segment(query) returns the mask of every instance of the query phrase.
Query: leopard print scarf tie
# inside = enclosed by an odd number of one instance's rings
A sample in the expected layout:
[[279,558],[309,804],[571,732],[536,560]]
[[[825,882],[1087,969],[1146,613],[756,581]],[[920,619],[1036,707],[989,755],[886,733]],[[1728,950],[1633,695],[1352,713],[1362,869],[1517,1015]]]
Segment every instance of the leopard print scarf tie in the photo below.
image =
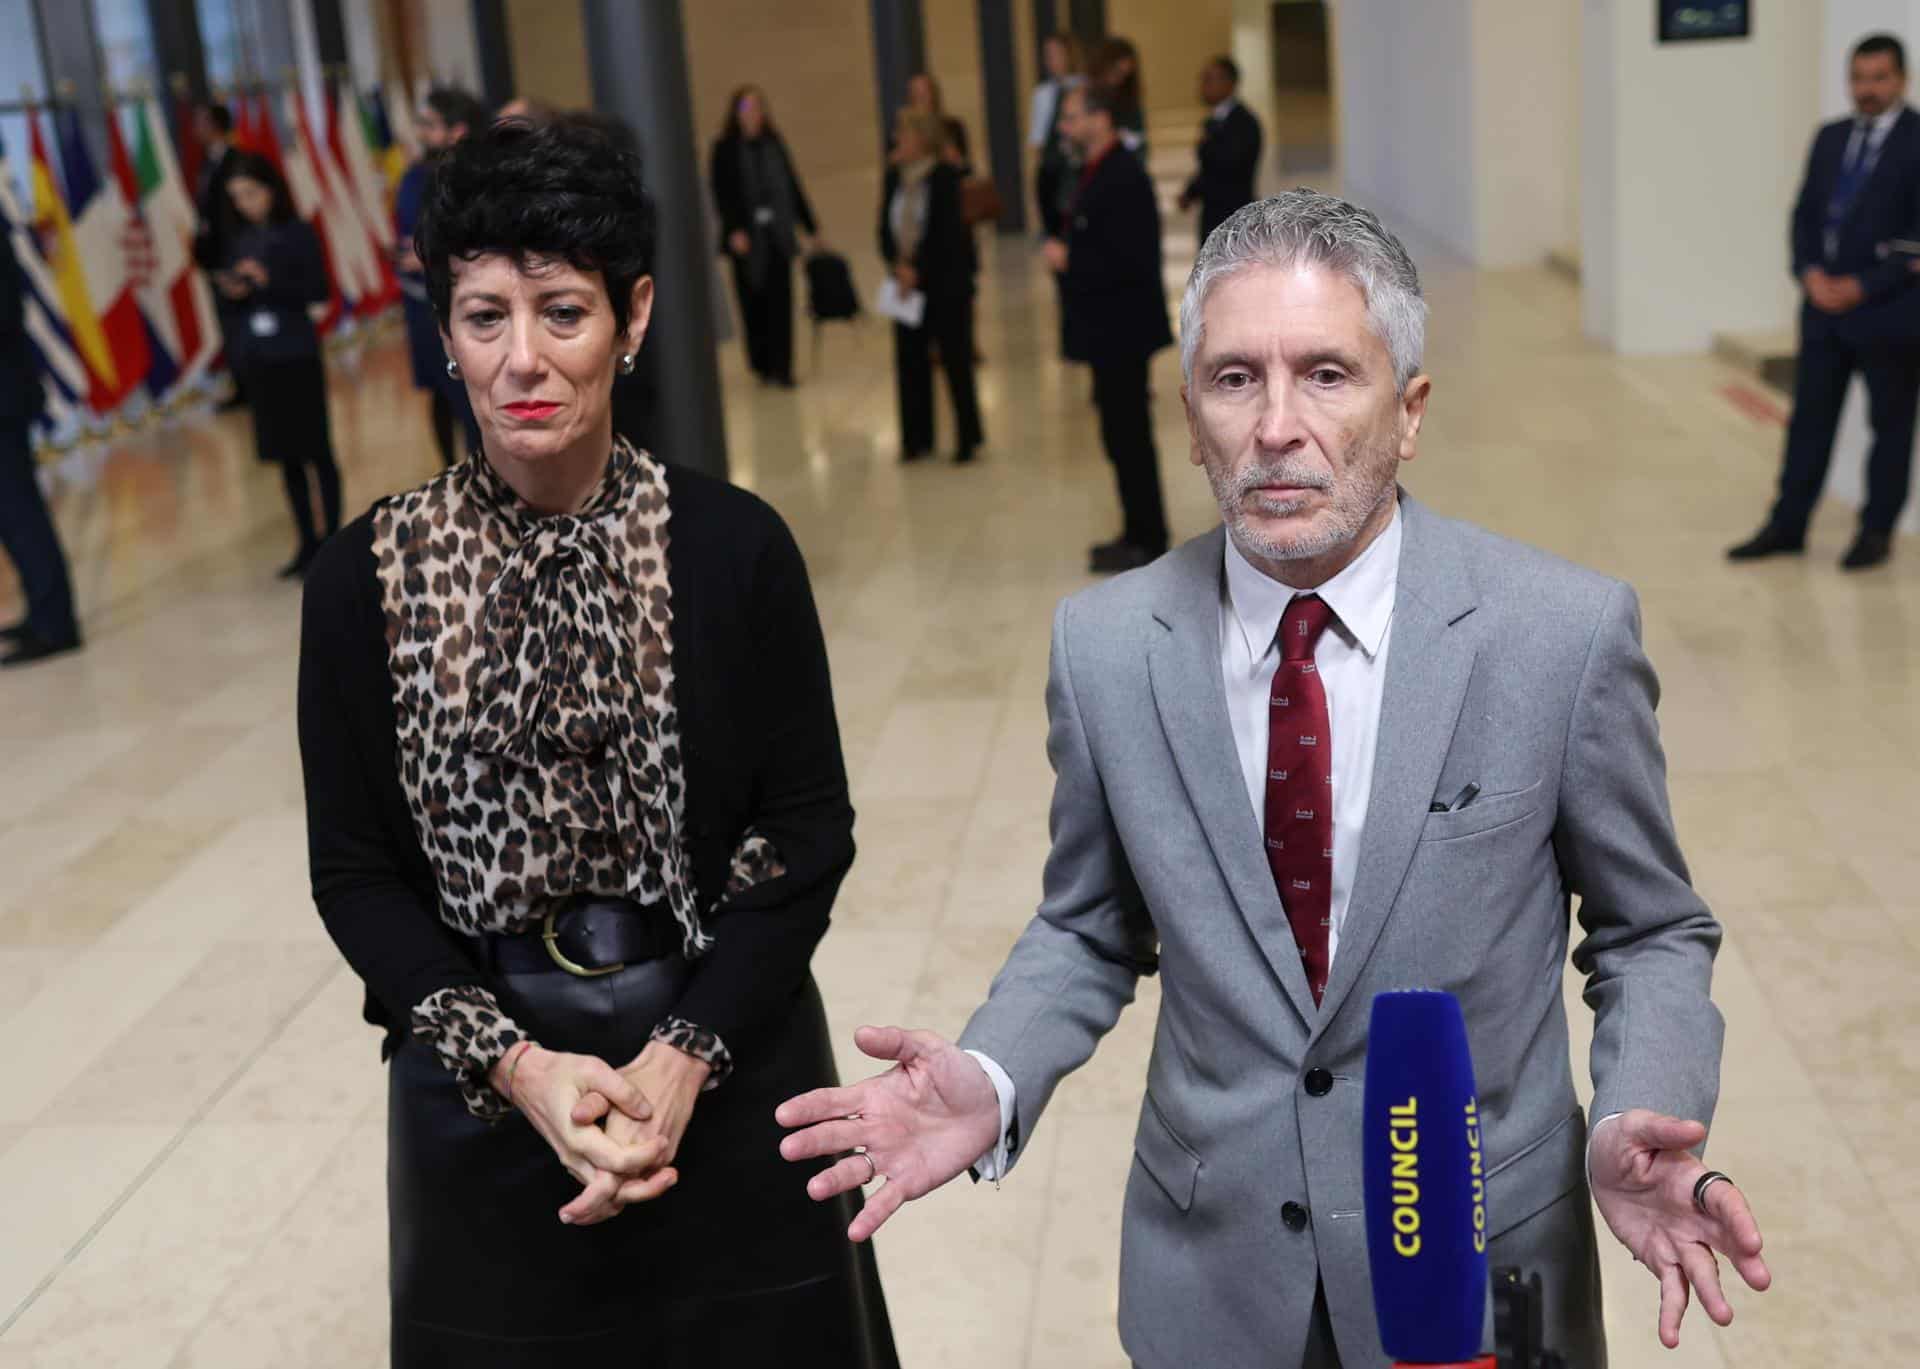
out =
[[[688,955],[707,949],[682,838],[686,787],[670,693],[656,687],[672,650],[643,610],[613,536],[635,500],[666,501],[659,470],[619,439],[601,484],[577,514],[541,516],[526,506],[485,460],[475,461],[475,494],[505,523],[510,550],[484,601],[475,637],[481,663],[474,677],[464,739],[471,751],[513,766],[545,825],[574,829],[575,887],[591,887],[595,857],[612,851],[626,875],[626,894],[643,906],[666,904],[683,929]],[[510,835],[504,861],[513,861]]]

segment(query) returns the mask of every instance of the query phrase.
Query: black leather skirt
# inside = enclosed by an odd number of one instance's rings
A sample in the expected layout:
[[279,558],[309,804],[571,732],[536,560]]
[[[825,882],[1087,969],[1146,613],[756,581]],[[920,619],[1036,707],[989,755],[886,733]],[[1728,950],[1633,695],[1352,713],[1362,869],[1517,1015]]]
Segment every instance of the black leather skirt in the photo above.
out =
[[[837,1082],[821,998],[810,977],[769,1027],[729,1044],[736,1068],[724,1085],[700,1097],[675,1163],[681,1176],[674,1190],[597,1226],[564,1227],[555,1214],[580,1188],[522,1116],[490,1124],[468,1114],[455,1081],[423,1043],[408,1040],[389,1062],[389,1186],[393,1365],[406,1369],[576,1366],[601,1351],[636,1369],[770,1365],[850,1369],[898,1369],[872,1245],[853,1246],[844,1233],[859,1208],[858,1193],[822,1205],[807,1197],[804,1185],[815,1167],[782,1160],[774,1109],[787,1096]],[[619,1066],[634,1057],[682,989],[691,969],[676,953],[595,979],[532,969],[524,957],[500,966],[501,1005],[548,1048],[596,1054]]]

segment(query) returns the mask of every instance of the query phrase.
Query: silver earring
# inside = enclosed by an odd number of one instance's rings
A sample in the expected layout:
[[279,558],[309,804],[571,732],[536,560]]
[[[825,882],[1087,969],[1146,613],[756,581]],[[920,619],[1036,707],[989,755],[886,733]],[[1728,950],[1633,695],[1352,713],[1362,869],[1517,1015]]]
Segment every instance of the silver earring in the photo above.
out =
[[619,360],[619,372],[623,375],[632,375],[636,368],[636,354],[630,352],[622,355]]
[[459,379],[461,374],[457,362],[449,357],[446,363],[446,374],[451,379]]

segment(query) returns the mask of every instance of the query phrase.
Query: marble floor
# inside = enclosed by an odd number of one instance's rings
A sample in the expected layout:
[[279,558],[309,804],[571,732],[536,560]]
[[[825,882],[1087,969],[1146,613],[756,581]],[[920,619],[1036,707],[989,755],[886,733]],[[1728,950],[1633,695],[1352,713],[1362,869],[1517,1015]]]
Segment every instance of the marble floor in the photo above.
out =
[[[276,475],[253,461],[242,421],[190,419],[74,466],[56,501],[91,639],[86,652],[0,681],[0,1366],[366,1366],[384,1361],[383,1083],[354,980],[325,939],[308,897],[292,711],[298,593],[271,576],[291,547]],[[1431,296],[1434,399],[1411,487],[1428,502],[1636,582],[1666,692],[1662,711],[1680,830],[1700,885],[1729,928],[1715,987],[1729,1030],[1714,1160],[1742,1179],[1764,1222],[1777,1285],[1717,1333],[1696,1312],[1677,1355],[1656,1344],[1654,1284],[1609,1243],[1605,1263],[1615,1365],[1778,1367],[1909,1362],[1920,1349],[1920,840],[1920,548],[1905,539],[1890,569],[1860,578],[1837,573],[1849,513],[1824,509],[1806,560],[1734,570],[1718,556],[1762,511],[1781,433],[1720,393],[1739,378],[1711,359],[1620,360],[1581,339],[1576,289],[1544,270],[1479,273],[1419,247]],[[1052,604],[1085,584],[1083,550],[1117,522],[1084,375],[1054,362],[1051,288],[1026,244],[992,243],[980,295],[988,449],[977,467],[896,465],[888,337],[873,321],[824,329],[793,393],[756,389],[730,344],[724,362],[734,474],[786,514],[808,556],[830,643],[862,850],[817,961],[839,1041],[870,1020],[957,1031],[1033,906],[1046,839],[1043,687]],[[1089,1068],[1069,1081],[1005,1190],[952,1186],[897,1218],[878,1245],[907,1366],[1113,1367],[1118,1210],[1157,995],[1151,983]],[[335,366],[333,416],[353,507],[423,479],[434,467],[423,412],[391,339]],[[1205,481],[1187,465],[1174,354],[1155,364],[1156,425],[1175,530],[1197,535],[1214,521]],[[844,188],[828,224],[873,283],[865,185]],[[1175,288],[1193,249],[1190,230],[1170,223],[1168,281]],[[1570,987],[1577,1061],[1584,1062],[1585,1013]],[[0,578],[0,621],[15,616],[16,589]]]

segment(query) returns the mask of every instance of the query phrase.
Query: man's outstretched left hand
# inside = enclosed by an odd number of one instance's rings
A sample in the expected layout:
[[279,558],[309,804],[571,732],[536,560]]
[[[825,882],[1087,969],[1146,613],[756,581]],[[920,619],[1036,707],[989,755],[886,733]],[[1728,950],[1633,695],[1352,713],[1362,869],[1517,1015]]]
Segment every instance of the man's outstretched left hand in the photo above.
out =
[[1709,1317],[1718,1325],[1729,1325],[1734,1315],[1722,1288],[1716,1252],[1726,1256],[1750,1288],[1764,1292],[1772,1278],[1761,1255],[1762,1237],[1745,1197],[1731,1181],[1716,1180],[1703,1193],[1704,1212],[1694,1204],[1695,1185],[1709,1171],[1690,1150],[1707,1139],[1705,1125],[1636,1108],[1610,1120],[1594,1134],[1589,1158],[1594,1200],[1611,1231],[1660,1282],[1659,1338],[1666,1347],[1678,1347],[1681,1322],[1692,1294],[1696,1294]]

